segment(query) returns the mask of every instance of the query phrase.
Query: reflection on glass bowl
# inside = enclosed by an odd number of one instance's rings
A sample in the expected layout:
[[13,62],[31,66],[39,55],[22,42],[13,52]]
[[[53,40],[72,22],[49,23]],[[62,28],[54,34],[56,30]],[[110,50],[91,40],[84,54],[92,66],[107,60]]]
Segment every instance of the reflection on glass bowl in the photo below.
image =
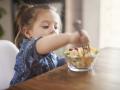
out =
[[79,48],[74,48],[66,50],[65,51],[64,53],[66,57],[68,68],[72,71],[77,71],[75,72],[80,71],[87,71],[93,68],[93,67],[95,60],[96,54],[98,53],[97,49],[93,48],[92,49],[91,47],[89,52],[85,52],[81,47]]

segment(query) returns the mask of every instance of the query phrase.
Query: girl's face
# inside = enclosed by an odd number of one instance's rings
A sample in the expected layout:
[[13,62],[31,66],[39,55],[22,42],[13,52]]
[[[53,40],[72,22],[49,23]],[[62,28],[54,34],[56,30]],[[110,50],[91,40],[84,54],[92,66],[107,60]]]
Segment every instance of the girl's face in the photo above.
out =
[[41,36],[44,37],[44,36],[56,33],[58,33],[60,28],[60,18],[58,14],[54,11],[50,10],[42,10],[38,13],[36,21],[34,22],[32,30],[30,30],[31,32],[31,37],[37,38]]

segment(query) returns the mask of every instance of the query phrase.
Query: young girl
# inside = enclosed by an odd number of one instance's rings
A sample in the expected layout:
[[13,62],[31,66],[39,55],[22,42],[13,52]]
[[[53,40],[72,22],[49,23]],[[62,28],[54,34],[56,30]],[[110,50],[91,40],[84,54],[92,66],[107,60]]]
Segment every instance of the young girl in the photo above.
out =
[[61,27],[61,23],[59,15],[56,13],[55,9],[45,4],[46,5],[30,6],[29,8],[23,7],[25,8],[21,8],[21,10],[18,15],[17,20],[18,23],[17,23],[19,31],[16,38],[17,46],[20,47],[20,50],[16,58],[16,63],[14,68],[15,72],[10,84],[13,85],[31,78],[35,76],[48,71],[52,69],[60,66],[64,64],[65,64],[65,59],[58,56],[51,51],[53,51],[59,48],[68,44],[84,44],[89,42],[88,38],[84,32],[80,32],[83,34],[80,34],[77,32],[70,34],[66,33],[62,33],[58,34],[59,31]]

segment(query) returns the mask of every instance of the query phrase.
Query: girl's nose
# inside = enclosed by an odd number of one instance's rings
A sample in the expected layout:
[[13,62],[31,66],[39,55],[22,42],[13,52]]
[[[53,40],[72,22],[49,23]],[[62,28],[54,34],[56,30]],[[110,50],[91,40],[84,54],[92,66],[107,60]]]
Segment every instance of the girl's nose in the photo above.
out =
[[54,26],[51,26],[49,29],[51,33],[55,32],[55,30]]

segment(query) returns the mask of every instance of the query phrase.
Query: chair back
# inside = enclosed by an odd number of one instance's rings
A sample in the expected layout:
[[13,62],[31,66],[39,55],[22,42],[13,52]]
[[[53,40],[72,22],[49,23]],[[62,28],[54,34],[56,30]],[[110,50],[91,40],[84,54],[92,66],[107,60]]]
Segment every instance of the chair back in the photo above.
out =
[[14,67],[16,60],[16,56],[19,51],[17,47],[11,42],[6,40],[0,40],[0,90],[3,90],[9,87],[10,83],[11,80],[14,74]]

